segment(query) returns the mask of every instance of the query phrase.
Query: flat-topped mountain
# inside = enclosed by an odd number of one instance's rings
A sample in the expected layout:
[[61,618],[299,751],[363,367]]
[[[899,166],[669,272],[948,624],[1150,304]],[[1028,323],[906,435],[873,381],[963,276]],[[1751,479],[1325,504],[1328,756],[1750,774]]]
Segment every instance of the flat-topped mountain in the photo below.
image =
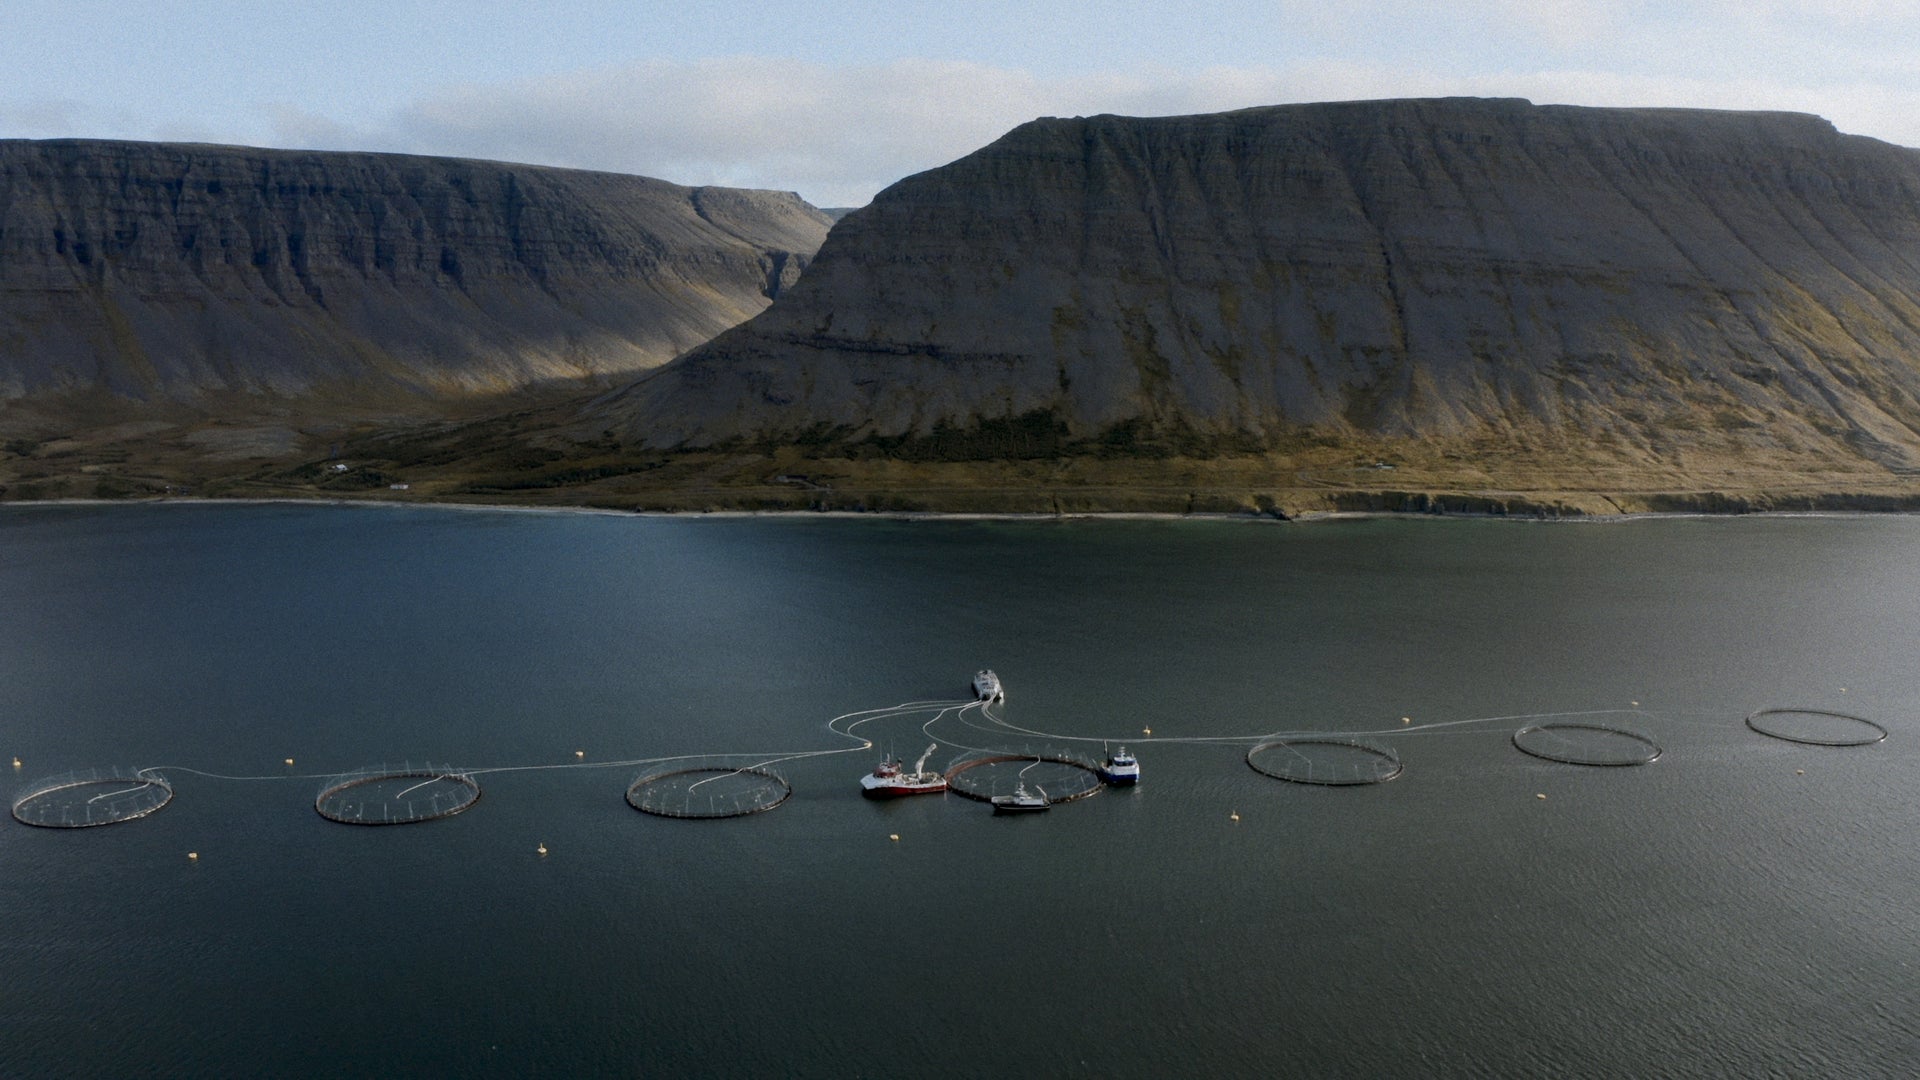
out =
[[804,278],[761,314],[592,407],[588,422],[657,448],[778,444],[946,447],[946,456],[1213,448],[1260,452],[1291,445],[1425,446],[1470,457],[1477,447],[1676,467],[1691,456],[1795,468],[1812,461],[1904,470],[1920,458],[1920,152],[1836,132],[1825,120],[1797,114],[1536,106],[1521,100],[1440,99],[1283,106],[1193,117],[1038,119],[958,162],[903,180],[839,222]]
[[678,185],[641,177],[476,161],[365,153],[296,152],[218,146],[65,140],[0,142],[0,403],[78,398],[181,408],[290,401],[296,417],[324,402],[379,402],[426,416],[466,398],[582,379],[613,379],[649,369],[752,315],[797,278],[832,222],[794,194]]

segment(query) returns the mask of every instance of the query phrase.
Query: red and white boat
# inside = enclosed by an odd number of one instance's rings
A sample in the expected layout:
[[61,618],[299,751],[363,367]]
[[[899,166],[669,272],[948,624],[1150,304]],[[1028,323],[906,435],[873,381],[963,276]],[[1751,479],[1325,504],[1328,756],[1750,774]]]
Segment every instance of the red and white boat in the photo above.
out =
[[937,747],[937,743],[928,748],[911,772],[905,771],[900,760],[891,758],[881,761],[871,773],[861,779],[863,793],[869,797],[882,798],[941,792],[947,790],[948,784],[944,775],[936,771],[924,771],[925,760]]

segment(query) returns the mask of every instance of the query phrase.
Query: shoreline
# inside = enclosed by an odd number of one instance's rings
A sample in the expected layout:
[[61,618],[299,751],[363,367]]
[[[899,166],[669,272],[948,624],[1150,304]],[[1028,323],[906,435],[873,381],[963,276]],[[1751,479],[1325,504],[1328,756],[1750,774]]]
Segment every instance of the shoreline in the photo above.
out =
[[265,506],[309,506],[545,515],[573,515],[684,520],[732,520],[960,522],[1201,521],[1280,525],[1335,521],[1384,520],[1460,520],[1505,521],[1523,524],[1612,524],[1664,520],[1727,520],[1743,518],[1785,518],[1840,519],[1914,516],[1920,509],[1746,509],[1719,511],[1696,509],[1553,514],[1434,509],[1410,510],[1329,510],[1288,515],[1266,512],[1199,511],[1186,513],[1143,511],[990,512],[985,511],[756,509],[667,510],[610,508],[580,505],[535,506],[523,504],[414,499],[276,496],[278,497],[163,497],[120,499],[80,498],[32,500],[0,500],[0,513],[11,507],[38,508]]

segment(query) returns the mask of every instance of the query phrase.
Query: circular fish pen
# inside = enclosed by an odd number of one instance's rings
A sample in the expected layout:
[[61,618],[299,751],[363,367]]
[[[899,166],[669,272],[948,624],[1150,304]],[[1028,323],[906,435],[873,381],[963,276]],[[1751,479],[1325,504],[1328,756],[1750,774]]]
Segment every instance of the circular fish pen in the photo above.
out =
[[374,767],[343,775],[329,782],[316,797],[315,809],[323,818],[344,824],[376,826],[419,823],[449,817],[468,809],[480,798],[481,790],[473,776],[447,767],[428,766]]
[[1075,801],[1098,793],[1105,785],[1097,764],[1066,753],[994,754],[965,760],[951,767],[945,774],[951,792],[976,801],[991,801],[995,796],[1011,795],[1023,787],[1031,794],[1041,795],[1053,804]]
[[1397,778],[1404,770],[1399,756],[1388,747],[1357,739],[1330,737],[1293,737],[1268,740],[1253,747],[1246,755],[1247,765],[1264,775],[1289,782],[1327,786],[1356,786],[1381,783]]
[[1646,765],[1656,760],[1664,753],[1663,747],[1647,736],[1627,728],[1587,722],[1549,722],[1519,728],[1512,736],[1513,745],[1523,753],[1548,761],[1566,764],[1613,767]]
[[774,809],[792,795],[791,786],[782,776],[763,766],[742,767],[711,763],[692,765],[681,764],[637,777],[626,790],[626,801],[638,811],[658,816],[688,819],[715,819],[741,817]]
[[84,828],[114,824],[146,817],[166,806],[173,799],[174,789],[162,775],[155,771],[105,767],[66,773],[34,783],[17,795],[12,805],[12,817],[26,825],[48,828]]
[[1837,747],[1863,746],[1878,743],[1888,737],[1889,729],[1876,722],[1855,715],[1824,710],[1799,708],[1770,708],[1756,711],[1745,718],[1746,726],[1757,733],[1776,739],[1806,745]]

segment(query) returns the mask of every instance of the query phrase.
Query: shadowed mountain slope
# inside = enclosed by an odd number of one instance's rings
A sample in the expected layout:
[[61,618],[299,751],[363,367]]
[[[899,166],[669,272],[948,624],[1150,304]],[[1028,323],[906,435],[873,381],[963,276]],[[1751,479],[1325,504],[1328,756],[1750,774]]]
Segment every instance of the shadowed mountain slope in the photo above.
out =
[[606,380],[647,370],[752,315],[796,278],[825,235],[831,221],[793,194],[677,185],[640,177],[474,161],[366,153],[293,152],[218,146],[65,140],[0,142],[0,402],[33,403],[68,397],[187,411],[291,400],[301,416],[323,401],[369,404],[430,416],[462,399],[581,379]]
[[651,447],[946,440],[965,452],[967,433],[1018,432],[1040,453],[1082,445],[1268,448],[1295,440],[1518,446],[1647,463],[1705,450],[1726,459],[1847,460],[1904,470],[1920,456],[1920,152],[1840,133],[1820,118],[1791,114],[1535,106],[1520,100],[1441,99],[1286,106],[1190,117],[1041,119],[950,165],[902,180],[837,225],[806,276],[765,312],[591,407],[589,423]]

